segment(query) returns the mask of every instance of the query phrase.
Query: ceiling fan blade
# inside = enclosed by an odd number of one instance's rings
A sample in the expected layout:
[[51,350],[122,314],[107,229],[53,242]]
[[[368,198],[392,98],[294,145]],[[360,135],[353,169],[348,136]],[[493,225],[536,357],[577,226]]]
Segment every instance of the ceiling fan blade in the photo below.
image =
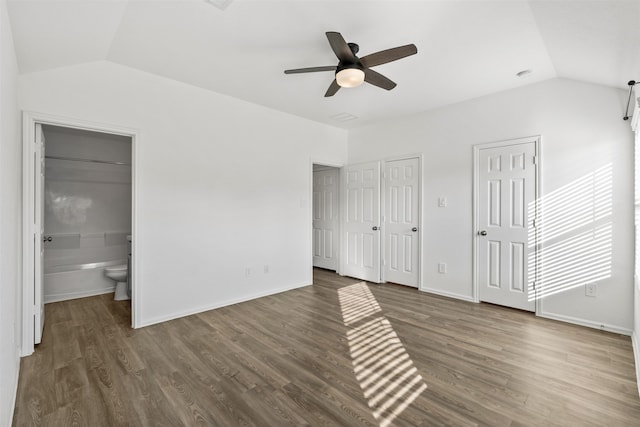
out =
[[355,60],[353,53],[348,45],[340,33],[336,32],[325,32],[330,45],[336,55],[340,61],[350,62],[354,62]]
[[396,85],[396,83],[379,73],[370,69],[365,69],[365,81],[371,84],[387,90],[393,89]]
[[318,72],[331,71],[335,71],[337,67],[335,66],[322,66],[318,67],[312,67],[295,69],[285,70],[284,73],[287,74],[303,73]]
[[333,81],[327,90],[324,96],[325,97],[330,97],[334,95],[340,88],[340,87],[335,79]]
[[417,53],[417,48],[414,44],[410,44],[385,50],[370,54],[361,58],[360,59],[360,63],[366,68],[388,63]]

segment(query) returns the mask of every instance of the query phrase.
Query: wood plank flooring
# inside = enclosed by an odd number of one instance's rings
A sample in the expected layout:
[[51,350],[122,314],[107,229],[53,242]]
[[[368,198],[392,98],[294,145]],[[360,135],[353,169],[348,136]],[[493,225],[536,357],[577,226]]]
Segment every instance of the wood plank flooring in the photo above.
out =
[[407,425],[416,426],[640,426],[640,407],[630,338],[539,318],[527,313],[485,304],[475,304],[434,296],[396,285],[369,285],[322,270],[314,271],[315,285],[136,330],[129,329],[130,303],[112,300],[111,295],[47,304],[44,338],[34,354],[22,360],[14,425],[85,426],[283,426],[288,425],[335,426]]

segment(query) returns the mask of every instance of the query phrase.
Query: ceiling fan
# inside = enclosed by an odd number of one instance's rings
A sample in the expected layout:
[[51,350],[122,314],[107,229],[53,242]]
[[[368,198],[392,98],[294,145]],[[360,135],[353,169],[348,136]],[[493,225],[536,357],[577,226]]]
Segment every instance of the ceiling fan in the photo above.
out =
[[393,89],[397,83],[369,68],[397,60],[418,53],[415,44],[410,44],[384,50],[358,58],[357,54],[359,50],[358,44],[346,42],[339,32],[325,32],[331,47],[339,60],[338,66],[324,66],[284,70],[285,74],[331,71],[335,71],[335,78],[324,95],[326,97],[332,96],[342,87],[355,87],[365,82],[387,90]]

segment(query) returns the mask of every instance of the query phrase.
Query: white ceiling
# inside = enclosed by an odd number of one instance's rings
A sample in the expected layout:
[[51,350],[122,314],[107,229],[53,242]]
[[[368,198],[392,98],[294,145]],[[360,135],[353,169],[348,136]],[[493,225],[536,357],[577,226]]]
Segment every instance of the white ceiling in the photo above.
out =
[[[579,1],[575,0],[528,1],[512,0],[379,1],[233,0],[224,11],[202,0],[8,0],[8,7],[21,74],[98,60],[111,61],[328,124],[346,128],[391,117],[415,113],[555,77],[563,77],[627,89],[626,81],[640,78],[640,0]],[[338,64],[325,36],[326,31],[340,31],[346,40],[360,44],[360,55],[414,42],[419,54],[374,68],[399,84],[391,92],[366,84],[353,89],[342,89],[331,99],[322,96],[333,79],[332,72],[284,75],[284,69]],[[347,122],[336,121],[332,116],[346,113],[358,117]],[[528,78],[516,78],[516,72],[527,69],[534,70]]]

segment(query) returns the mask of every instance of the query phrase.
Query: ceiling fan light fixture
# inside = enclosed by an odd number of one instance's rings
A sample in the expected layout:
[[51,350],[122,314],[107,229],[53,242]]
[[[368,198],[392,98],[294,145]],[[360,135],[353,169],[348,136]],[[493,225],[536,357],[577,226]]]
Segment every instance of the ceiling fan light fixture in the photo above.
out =
[[340,87],[350,88],[355,87],[360,85],[364,82],[365,76],[364,71],[358,68],[346,68],[341,70],[336,73],[336,81]]

